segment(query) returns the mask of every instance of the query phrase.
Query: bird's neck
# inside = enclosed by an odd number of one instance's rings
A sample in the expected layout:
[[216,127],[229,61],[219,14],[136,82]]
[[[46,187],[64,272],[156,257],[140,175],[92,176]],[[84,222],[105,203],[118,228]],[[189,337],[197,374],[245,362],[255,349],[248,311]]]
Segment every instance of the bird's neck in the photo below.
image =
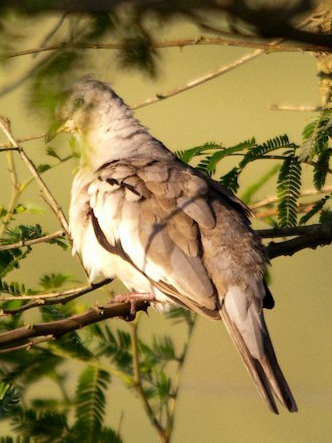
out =
[[126,115],[115,119],[114,117],[108,121],[103,121],[96,125],[96,129],[91,130],[86,134],[81,133],[76,135],[81,146],[82,146],[81,153],[80,167],[88,170],[95,171],[103,165],[110,162],[123,159],[140,156],[145,156],[160,158],[168,158],[172,153],[158,141],[151,136],[146,128],[140,124],[138,120],[131,116]]

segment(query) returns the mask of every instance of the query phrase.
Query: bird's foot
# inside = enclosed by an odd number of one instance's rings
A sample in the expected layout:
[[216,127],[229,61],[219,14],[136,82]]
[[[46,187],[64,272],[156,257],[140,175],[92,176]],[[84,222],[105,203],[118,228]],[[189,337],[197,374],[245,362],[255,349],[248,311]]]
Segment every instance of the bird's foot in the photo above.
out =
[[146,313],[150,302],[155,301],[155,297],[153,294],[147,293],[130,293],[128,294],[123,294],[115,295],[112,301],[114,304],[114,302],[118,302],[122,303],[129,302],[130,304],[130,314],[124,319],[127,321],[132,321],[135,319],[137,311],[137,304],[140,302],[146,302],[146,308],[144,309]]

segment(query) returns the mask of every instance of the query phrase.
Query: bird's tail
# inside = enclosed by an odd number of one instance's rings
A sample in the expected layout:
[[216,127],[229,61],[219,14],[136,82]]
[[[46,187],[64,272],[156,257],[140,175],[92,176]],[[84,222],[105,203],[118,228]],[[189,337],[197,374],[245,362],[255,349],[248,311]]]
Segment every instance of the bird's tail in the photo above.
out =
[[275,401],[274,396],[291,412],[297,412],[298,408],[288,385],[285,379],[277,360],[269,334],[263,316],[262,310],[258,308],[257,302],[253,300],[249,302],[247,296],[237,287],[231,287],[227,293],[220,311],[221,317],[232,339],[264,400],[269,408],[272,412],[278,414],[278,409]]

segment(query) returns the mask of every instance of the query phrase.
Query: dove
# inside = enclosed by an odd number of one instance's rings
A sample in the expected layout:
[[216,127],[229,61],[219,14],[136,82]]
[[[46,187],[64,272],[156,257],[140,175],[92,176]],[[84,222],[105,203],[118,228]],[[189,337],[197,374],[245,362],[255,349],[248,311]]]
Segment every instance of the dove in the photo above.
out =
[[61,131],[72,133],[76,139],[80,154],[80,162],[72,185],[69,222],[74,252],[79,251],[91,282],[99,277],[119,278],[135,296],[152,301],[157,306],[179,306],[224,324],[267,406],[274,413],[278,414],[277,400],[291,412],[297,412],[297,406],[277,360],[264,318],[263,308],[272,308],[275,302],[263,278],[269,262],[260,239],[250,225],[250,210],[233,193],[211,178],[181,161],[157,139],[135,118],[131,109],[107,84],[96,80],[80,80],[64,93],[54,121],[47,136],[47,142]]

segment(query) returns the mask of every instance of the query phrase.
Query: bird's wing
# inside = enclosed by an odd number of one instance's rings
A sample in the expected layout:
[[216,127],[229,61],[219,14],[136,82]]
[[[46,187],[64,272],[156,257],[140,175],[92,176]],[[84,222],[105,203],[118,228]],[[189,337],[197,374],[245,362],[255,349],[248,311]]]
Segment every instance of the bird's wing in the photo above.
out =
[[296,411],[297,407],[277,362],[263,315],[263,300],[267,292],[264,288],[263,277],[266,261],[260,241],[251,229],[245,212],[237,207],[237,201],[210,186],[208,181],[175,161],[170,163],[142,158],[131,158],[130,160],[113,162],[100,168],[89,188],[92,223],[99,243],[110,252],[120,256],[146,277],[171,300],[196,311],[217,319],[221,317],[261,394],[271,410],[278,413],[273,394],[291,411]]
[[117,254],[130,263],[150,280],[159,289],[174,301],[202,313],[219,319],[216,291],[203,262],[200,227],[212,229],[216,222],[213,211],[205,197],[209,187],[204,180],[179,167],[164,162],[143,158],[131,158],[130,160],[120,161],[105,165],[97,171],[95,179],[89,187],[91,215],[95,232],[100,243],[111,252]]

